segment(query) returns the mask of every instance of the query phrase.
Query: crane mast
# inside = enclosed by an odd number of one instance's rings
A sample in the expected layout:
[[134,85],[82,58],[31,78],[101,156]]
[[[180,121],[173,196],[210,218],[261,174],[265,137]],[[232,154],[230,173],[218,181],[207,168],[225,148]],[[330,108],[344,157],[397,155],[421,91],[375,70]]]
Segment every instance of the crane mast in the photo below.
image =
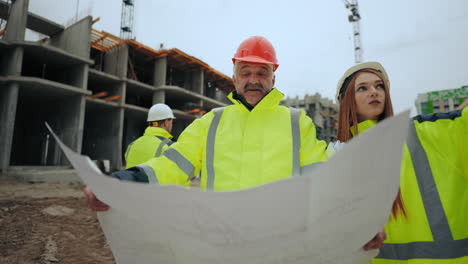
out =
[[351,12],[348,16],[348,20],[353,26],[354,49],[355,61],[355,63],[359,63],[362,62],[362,54],[363,52],[361,44],[360,23],[361,18],[359,13],[358,4],[357,0],[343,0],[345,7]]
[[132,39],[135,37],[134,34],[133,22],[134,16],[134,4],[135,0],[123,0],[122,4],[121,21],[120,34],[120,38],[125,39]]

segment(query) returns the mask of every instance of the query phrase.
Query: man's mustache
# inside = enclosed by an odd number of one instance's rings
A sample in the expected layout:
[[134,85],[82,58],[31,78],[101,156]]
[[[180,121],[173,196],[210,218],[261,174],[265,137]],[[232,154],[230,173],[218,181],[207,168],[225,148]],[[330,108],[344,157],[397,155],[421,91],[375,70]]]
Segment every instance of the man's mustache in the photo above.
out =
[[263,86],[260,84],[252,84],[248,83],[250,84],[245,85],[244,90],[244,92],[251,91],[263,91]]

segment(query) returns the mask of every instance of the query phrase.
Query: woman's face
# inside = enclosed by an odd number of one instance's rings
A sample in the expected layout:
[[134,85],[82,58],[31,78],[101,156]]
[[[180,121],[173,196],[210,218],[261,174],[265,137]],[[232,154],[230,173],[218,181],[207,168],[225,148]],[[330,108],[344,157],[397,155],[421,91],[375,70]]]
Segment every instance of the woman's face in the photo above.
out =
[[385,99],[384,82],[378,76],[372,73],[366,72],[362,72],[357,75],[354,86],[355,95],[355,99],[357,107],[357,118],[359,123],[366,120],[377,120],[380,114],[382,114],[384,110],[385,103],[386,97]]

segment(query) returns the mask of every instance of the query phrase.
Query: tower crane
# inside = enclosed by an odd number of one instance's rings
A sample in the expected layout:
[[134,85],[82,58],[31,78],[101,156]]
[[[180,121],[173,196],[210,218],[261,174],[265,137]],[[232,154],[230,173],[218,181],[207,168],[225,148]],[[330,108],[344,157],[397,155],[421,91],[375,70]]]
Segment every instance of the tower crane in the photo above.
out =
[[120,38],[125,39],[132,39],[135,37],[134,34],[133,22],[134,16],[134,6],[135,0],[123,0],[122,3],[121,21],[120,34]]
[[358,4],[357,0],[343,0],[345,7],[351,12],[348,16],[348,20],[353,26],[354,43],[355,63],[359,63],[362,62],[362,54],[363,52],[361,44],[360,23],[361,16],[360,16],[358,8]]

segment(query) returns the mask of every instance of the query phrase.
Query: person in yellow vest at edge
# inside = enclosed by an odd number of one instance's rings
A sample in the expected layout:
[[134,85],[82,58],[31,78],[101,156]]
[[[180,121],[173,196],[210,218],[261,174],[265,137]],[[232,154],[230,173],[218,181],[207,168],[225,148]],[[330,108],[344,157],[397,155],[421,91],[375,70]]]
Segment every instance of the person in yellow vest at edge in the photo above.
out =
[[143,163],[154,157],[159,157],[169,146],[173,144],[171,132],[172,131],[173,121],[175,118],[173,112],[169,106],[165,104],[154,104],[149,110],[147,118],[148,126],[145,130],[143,135],[131,143],[127,148],[125,155],[126,167],[127,169]]
[[[379,254],[371,263],[378,264],[443,264],[468,263],[468,164],[467,159],[468,139],[468,106],[463,109],[447,113],[439,113],[412,118],[408,138],[404,147],[400,179],[400,196],[396,199],[403,210],[394,210],[385,228],[387,238]],[[365,62],[349,68],[338,83],[336,98],[340,105],[338,134],[337,139],[342,142],[346,142],[356,135],[363,132],[385,118],[393,114],[389,91],[390,85],[387,73],[381,64],[374,62]]]
[[[300,176],[302,171],[310,169],[318,163],[327,160],[326,143],[316,138],[316,129],[311,119],[301,110],[286,107],[279,104],[284,95],[274,87],[275,81],[275,72],[279,66],[273,46],[265,37],[255,36],[247,39],[241,43],[232,59],[234,66],[233,82],[236,90],[227,96],[234,103],[228,106],[214,109],[192,123],[181,133],[179,140],[166,150],[161,157],[155,158],[134,167],[131,172],[125,171],[116,172],[115,174],[131,173],[134,178],[143,178],[147,177],[160,184],[177,184],[187,186],[191,178],[201,171],[200,188],[211,191],[226,191],[241,190],[286,178]],[[108,210],[109,206],[98,200],[88,187],[85,190],[89,208],[96,211]],[[363,247],[366,250],[381,248],[386,233],[378,232],[376,236]]]

